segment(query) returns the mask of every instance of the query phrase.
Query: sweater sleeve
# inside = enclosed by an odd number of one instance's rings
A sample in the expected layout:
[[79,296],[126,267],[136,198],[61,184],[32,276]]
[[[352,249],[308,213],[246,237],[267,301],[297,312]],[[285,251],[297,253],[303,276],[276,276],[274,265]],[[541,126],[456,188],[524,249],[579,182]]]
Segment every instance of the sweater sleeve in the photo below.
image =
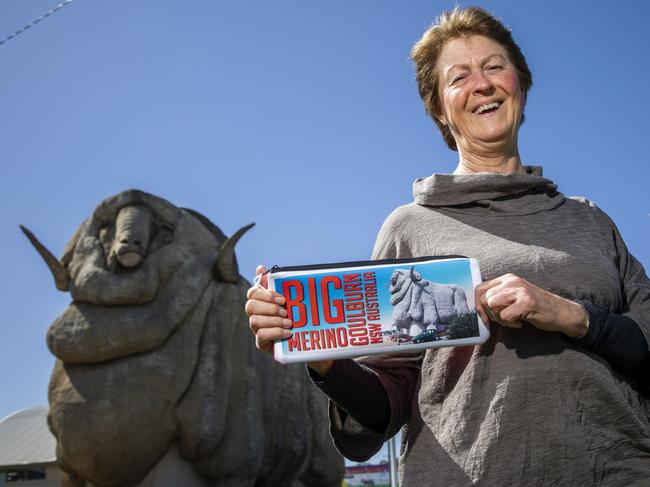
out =
[[615,257],[619,272],[623,299],[622,310],[610,310],[634,320],[645,338],[646,346],[650,351],[650,281],[642,265],[629,251],[614,222],[601,210],[596,207],[596,209],[609,225],[611,229],[614,246],[616,252]]
[[347,459],[360,462],[367,460],[380,449],[385,439],[385,432],[389,423],[390,411],[389,402],[384,388],[377,378],[375,374],[352,359],[337,360],[325,378],[318,376],[313,370],[308,368],[311,380],[330,398],[329,410],[330,430],[336,447]]
[[357,361],[348,359],[336,361],[327,376],[323,379],[310,371],[311,380],[330,398],[329,410],[330,431],[337,449],[348,459],[359,462],[366,461],[380,450],[385,441],[396,434],[409,419],[413,397],[418,383],[422,353],[383,355],[363,357]]
[[647,376],[647,372],[650,367],[650,281],[642,265],[629,251],[615,224],[608,215],[591,202],[589,202],[592,209],[597,212],[600,221],[610,229],[613,246],[620,279],[621,293],[623,297],[622,308],[614,310],[600,307],[586,301],[577,301],[587,309],[590,320],[590,328],[586,336],[574,341],[578,344],[600,355],[619,371],[632,376]]
[[[327,377],[321,380],[312,374],[312,379],[330,398],[329,409],[330,431],[337,449],[347,458],[354,461],[366,461],[380,450],[386,440],[395,435],[410,418],[411,405],[419,379],[422,353],[383,355],[364,357],[356,361],[348,360],[336,361]],[[400,222],[390,215],[379,232],[372,256],[373,259],[411,257],[409,249],[399,241],[399,229],[394,227]]]
[[583,306],[589,315],[590,326],[586,335],[572,340],[585,349],[595,352],[607,361],[613,368],[627,375],[640,378],[650,367],[650,353],[643,333],[639,325],[628,316],[609,312],[606,308],[599,307],[588,301],[581,300],[576,301]]
[[381,383],[373,373],[355,361],[350,359],[336,360],[326,377],[321,377],[312,369],[308,367],[308,373],[313,383],[333,401],[337,408],[339,415],[343,417],[349,415],[366,428],[382,435],[386,430],[389,422],[390,410],[389,402],[384,388]]

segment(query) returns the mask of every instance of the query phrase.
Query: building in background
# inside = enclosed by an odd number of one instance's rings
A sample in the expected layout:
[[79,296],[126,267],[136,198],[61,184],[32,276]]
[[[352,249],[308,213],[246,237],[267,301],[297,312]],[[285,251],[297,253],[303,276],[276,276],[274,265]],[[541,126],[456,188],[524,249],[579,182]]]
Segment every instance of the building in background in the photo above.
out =
[[48,407],[37,407],[22,410],[12,414],[0,421],[0,487],[8,487],[14,485],[29,487],[74,487],[74,483],[70,479],[56,464],[56,442],[47,425]]
[[344,487],[390,487],[390,471],[388,462],[384,462],[376,465],[364,464],[348,465],[345,472],[344,483]]
[[[0,487],[22,486],[29,487],[76,487],[85,484],[81,480],[74,481],[56,465],[56,441],[47,424],[48,407],[35,407],[16,412],[0,421]],[[377,464],[361,464],[351,463],[346,466],[345,477],[343,487],[391,487],[390,466],[384,450],[373,459]],[[149,477],[141,483],[139,487],[156,485]],[[163,477],[169,476],[163,465],[159,465]]]

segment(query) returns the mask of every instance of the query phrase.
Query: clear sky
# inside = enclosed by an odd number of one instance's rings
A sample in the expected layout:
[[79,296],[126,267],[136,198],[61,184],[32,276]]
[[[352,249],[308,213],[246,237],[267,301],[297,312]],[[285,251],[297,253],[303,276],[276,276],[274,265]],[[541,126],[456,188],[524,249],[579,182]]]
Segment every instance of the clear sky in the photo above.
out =
[[[411,200],[412,180],[436,172],[451,172],[456,165],[456,153],[449,151],[420,104],[408,51],[434,17],[453,2],[364,0],[262,1],[75,0],[71,5],[0,47],[0,129],[2,258],[0,345],[0,418],[20,408],[47,403],[46,391],[53,359],[44,342],[48,325],[66,308],[70,297],[56,290],[48,270],[17,227],[26,224],[58,256],[72,233],[103,198],[129,188],[139,188],[203,213],[229,234],[251,221],[258,224],[238,244],[240,271],[250,279],[257,263],[287,265],[364,259],[369,256],[377,230],[390,210]],[[525,163],[540,164],[565,194],[590,197],[614,219],[629,247],[647,268],[650,264],[650,156],[649,28],[650,3],[644,0],[617,2],[528,2],[503,0],[480,2],[511,26],[535,76],[519,141]],[[0,34],[2,38],[54,6],[58,0],[5,0],[0,3]]]

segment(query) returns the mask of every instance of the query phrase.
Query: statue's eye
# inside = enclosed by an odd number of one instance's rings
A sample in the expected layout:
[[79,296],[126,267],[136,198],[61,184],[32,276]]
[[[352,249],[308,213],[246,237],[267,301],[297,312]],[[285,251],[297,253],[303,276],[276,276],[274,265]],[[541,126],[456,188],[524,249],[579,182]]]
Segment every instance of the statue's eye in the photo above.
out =
[[114,236],[114,226],[112,225],[106,225],[100,229],[99,232],[99,237],[100,241],[104,242],[108,240],[112,240]]

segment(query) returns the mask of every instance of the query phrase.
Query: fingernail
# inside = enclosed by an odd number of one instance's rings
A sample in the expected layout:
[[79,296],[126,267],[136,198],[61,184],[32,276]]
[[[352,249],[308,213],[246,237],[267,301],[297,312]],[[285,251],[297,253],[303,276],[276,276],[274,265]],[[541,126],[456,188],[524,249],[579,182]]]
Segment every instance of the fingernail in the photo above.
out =
[[287,328],[291,328],[292,323],[291,320],[287,319],[283,319],[282,324]]
[[287,316],[287,312],[286,309],[282,308],[280,308],[279,312],[280,316],[285,317]]
[[290,337],[292,335],[292,331],[290,330],[283,330],[283,335],[287,337]]
[[284,304],[285,300],[286,299],[282,296],[279,296],[275,298],[275,301],[276,303],[281,305]]

